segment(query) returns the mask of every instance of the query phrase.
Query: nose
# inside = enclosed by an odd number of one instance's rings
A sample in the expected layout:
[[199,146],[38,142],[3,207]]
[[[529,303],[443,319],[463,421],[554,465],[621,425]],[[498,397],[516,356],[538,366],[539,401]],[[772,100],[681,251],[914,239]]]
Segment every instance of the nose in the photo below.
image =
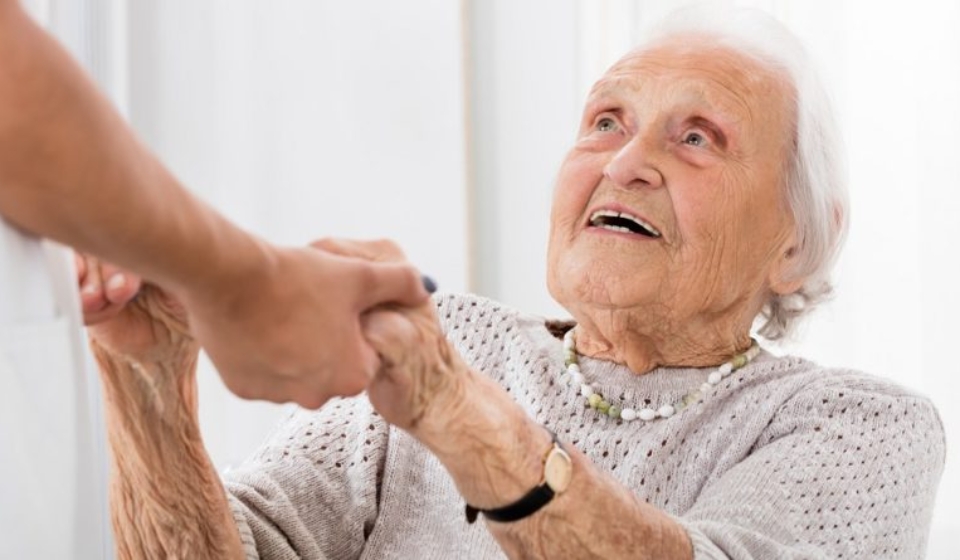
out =
[[652,149],[648,147],[642,135],[636,135],[617,152],[604,168],[604,176],[613,183],[624,188],[647,187],[657,188],[663,185],[663,177],[651,160]]

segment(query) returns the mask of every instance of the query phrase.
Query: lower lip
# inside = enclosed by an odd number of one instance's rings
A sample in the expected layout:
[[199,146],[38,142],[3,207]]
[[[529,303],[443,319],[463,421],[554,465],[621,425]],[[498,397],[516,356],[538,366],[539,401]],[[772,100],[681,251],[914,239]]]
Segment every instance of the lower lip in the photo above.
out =
[[594,226],[587,226],[586,231],[588,232],[619,237],[626,239],[636,240],[655,241],[661,238],[652,237],[641,234],[630,232],[622,232]]

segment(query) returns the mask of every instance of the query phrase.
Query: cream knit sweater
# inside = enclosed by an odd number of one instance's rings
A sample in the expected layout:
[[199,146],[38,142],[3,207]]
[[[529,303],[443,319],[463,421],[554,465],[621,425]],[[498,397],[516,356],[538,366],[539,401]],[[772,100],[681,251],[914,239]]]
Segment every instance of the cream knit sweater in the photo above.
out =
[[[584,406],[575,389],[558,381],[563,367],[562,341],[549,333],[543,320],[475,296],[438,296],[438,314],[449,339],[472,367],[496,379],[531,416],[551,429],[643,499],[674,516],[688,531],[698,559],[923,558],[936,487],[943,467],[945,448],[942,424],[929,400],[882,380],[852,371],[824,368],[795,357],[778,358],[764,352],[749,365],[731,375],[701,401],[673,417],[652,422],[611,420]],[[317,412],[298,411],[288,418],[252,458],[226,476],[225,483],[249,558],[487,559],[505,557],[482,523],[466,524],[463,503],[445,469],[415,439],[388,425],[361,396],[331,402]],[[659,406],[674,402],[707,379],[710,369],[659,369],[639,377],[612,363],[581,358],[582,371],[594,388],[623,402]]]

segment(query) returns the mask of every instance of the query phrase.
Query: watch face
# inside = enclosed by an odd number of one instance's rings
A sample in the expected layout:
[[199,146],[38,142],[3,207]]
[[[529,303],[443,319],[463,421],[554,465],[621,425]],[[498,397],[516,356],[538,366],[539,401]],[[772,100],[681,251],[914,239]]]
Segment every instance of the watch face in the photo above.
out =
[[544,475],[545,481],[555,493],[559,494],[566,490],[570,483],[572,476],[572,460],[564,450],[558,446],[554,446],[547,458],[544,467]]

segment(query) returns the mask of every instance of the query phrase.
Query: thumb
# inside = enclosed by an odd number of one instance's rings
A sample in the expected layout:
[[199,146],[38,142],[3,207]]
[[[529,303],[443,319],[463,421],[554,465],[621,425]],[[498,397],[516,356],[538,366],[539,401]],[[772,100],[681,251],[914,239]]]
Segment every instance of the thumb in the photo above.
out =
[[421,275],[418,270],[409,264],[397,263],[378,263],[366,262],[359,265],[367,269],[360,274],[362,280],[359,285],[358,303],[362,310],[366,310],[383,304],[392,303],[404,306],[415,306],[423,304],[429,297],[428,286],[435,288],[433,281]]

